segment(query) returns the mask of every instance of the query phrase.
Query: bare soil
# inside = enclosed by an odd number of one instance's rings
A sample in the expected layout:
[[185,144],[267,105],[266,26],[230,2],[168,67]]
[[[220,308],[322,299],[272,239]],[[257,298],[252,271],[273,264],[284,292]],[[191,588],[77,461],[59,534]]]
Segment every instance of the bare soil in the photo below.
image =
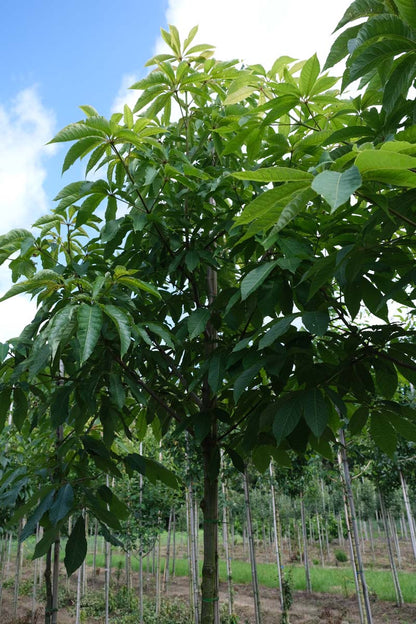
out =
[[[310,593],[294,591],[290,617],[291,624],[359,624],[360,620],[356,598],[335,594]],[[11,582],[7,583],[3,590],[3,599],[0,614],[0,624],[42,624],[44,620],[44,608],[42,604],[37,604],[34,616],[32,618],[32,595],[20,595],[18,605],[17,618],[13,618],[13,588]],[[416,624],[416,605],[405,605],[399,609],[393,603],[376,600],[372,603],[373,624]],[[250,585],[234,585],[235,614],[239,617],[240,624],[251,624],[255,623],[253,594]],[[260,595],[263,618],[263,624],[280,624],[280,608],[278,590],[261,586]],[[170,580],[167,596],[172,599],[180,600],[187,604],[189,600],[189,580],[185,577],[177,577]],[[73,624],[75,620],[73,599],[64,604],[60,604],[58,624]],[[377,567],[383,567],[388,565],[385,548],[381,543],[375,547],[375,553],[366,551],[367,566],[373,559],[377,560]],[[274,562],[273,549],[267,546],[262,548],[260,544],[257,553],[259,562]],[[415,569],[412,553],[403,548],[402,557],[402,568],[409,571]],[[22,576],[23,583],[29,586],[33,575],[33,564],[25,559]],[[103,574],[99,575],[91,582],[91,570],[87,570],[88,586],[100,590],[103,585]],[[146,575],[145,593],[150,600],[154,595],[154,581],[152,575]],[[234,558],[245,560],[247,555],[242,545],[234,547]],[[220,584],[220,604],[226,604],[228,599],[226,584]],[[85,624],[101,624],[105,617],[82,619]],[[330,552],[325,565],[335,565],[335,556]],[[115,587],[123,585],[123,574],[117,579],[113,573]],[[74,575],[70,581],[71,591],[76,592],[76,579]],[[138,576],[133,574],[133,586],[138,587]],[[62,586],[66,584],[66,577],[62,568]],[[318,553],[311,552],[311,559],[318,558]],[[292,551],[292,558],[296,561],[297,553]],[[13,577],[12,565],[9,572],[9,578]]]

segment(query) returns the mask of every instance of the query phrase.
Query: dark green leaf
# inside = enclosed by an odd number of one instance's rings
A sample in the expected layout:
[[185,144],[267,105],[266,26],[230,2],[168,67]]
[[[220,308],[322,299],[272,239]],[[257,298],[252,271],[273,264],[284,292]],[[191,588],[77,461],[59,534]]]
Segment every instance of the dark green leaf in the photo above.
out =
[[78,328],[77,334],[80,345],[80,360],[82,364],[90,357],[98,341],[100,335],[103,319],[101,310],[98,306],[82,303],[77,310]]
[[74,493],[71,484],[68,483],[59,489],[54,502],[50,509],[49,513],[49,517],[52,524],[55,525],[68,514],[72,509],[74,501]]
[[187,322],[189,337],[191,340],[196,337],[203,333],[210,318],[210,314],[209,310],[200,308],[195,311],[188,317]]
[[268,262],[263,264],[249,272],[243,279],[241,283],[241,298],[243,301],[259,287],[273,270],[277,266],[277,262],[276,261],[272,262]]
[[277,444],[280,444],[295,428],[299,422],[302,416],[302,409],[297,396],[294,395],[278,405],[274,418],[273,427],[273,432],[275,436]]
[[390,457],[393,457],[397,444],[397,435],[387,415],[377,412],[371,415],[370,426],[370,433],[376,445]]
[[85,534],[85,521],[83,516],[81,514],[77,520],[68,539],[65,550],[65,554],[64,563],[68,576],[78,569],[83,562],[87,553],[87,542]]
[[25,392],[19,387],[15,387],[13,393],[13,403],[12,416],[13,422],[19,431],[20,431],[27,417],[28,413],[28,401]]
[[302,399],[304,415],[305,420],[315,437],[319,439],[326,427],[329,416],[329,411],[325,400],[320,390],[315,388],[304,392]]
[[302,321],[306,329],[310,332],[319,336],[323,336],[327,331],[330,319],[328,311],[317,311],[315,312],[304,312],[302,316]]

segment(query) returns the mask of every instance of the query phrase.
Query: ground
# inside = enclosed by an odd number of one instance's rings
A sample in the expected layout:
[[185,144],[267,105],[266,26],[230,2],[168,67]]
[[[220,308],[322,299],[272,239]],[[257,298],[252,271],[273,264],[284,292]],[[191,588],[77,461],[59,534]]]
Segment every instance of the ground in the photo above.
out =
[[[293,591],[293,604],[290,610],[290,624],[359,624],[360,620],[356,598],[338,594],[308,593],[299,591]],[[43,624],[44,620],[43,606],[39,603],[32,618],[32,597],[33,563],[25,558],[23,567],[22,582],[22,590],[18,604],[18,618],[13,620],[13,567],[11,563],[8,577],[9,581],[3,589],[3,602],[0,614],[0,624]],[[416,604],[407,604],[399,609],[393,603],[372,599],[373,624],[416,624]],[[234,585],[235,599],[235,612],[239,619],[239,624],[255,624],[253,594],[250,585]],[[261,586],[260,595],[263,617],[262,624],[279,624],[279,599],[277,589]],[[369,567],[372,561],[377,560],[377,567],[387,568],[388,562],[385,544],[381,538],[375,541],[374,551],[367,546],[364,550],[364,564]],[[170,580],[167,597],[189,603],[189,582],[187,577],[176,577]],[[73,599],[60,606],[58,624],[74,624],[75,620]],[[415,571],[413,554],[408,544],[401,543],[401,558],[403,570]],[[274,559],[273,547],[259,545],[257,551],[257,561],[272,563]],[[92,580],[92,570],[87,570],[88,587],[94,586],[102,599],[103,573]],[[151,601],[155,595],[153,575],[145,574],[145,593]],[[240,544],[234,547],[234,559],[247,560],[247,550]],[[334,550],[338,547],[346,545],[333,543],[327,557],[326,566],[335,564]],[[115,572],[113,578],[115,589],[123,587],[125,575]],[[103,624],[105,618],[100,616],[83,618],[83,624]],[[227,584],[220,584],[220,604],[227,604]],[[178,556],[185,556],[185,545],[178,543],[177,548]],[[69,588],[74,592],[76,588],[76,574],[69,581]],[[320,557],[317,548],[311,548],[311,561]],[[61,587],[68,586],[63,567]],[[138,587],[138,575],[133,574],[133,587]],[[286,551],[285,560],[290,559]]]
[[[290,624],[360,624],[356,598],[345,598],[338,595],[313,593],[309,595],[304,592],[296,591],[293,596],[293,605],[290,611]],[[44,622],[44,614],[42,606],[38,606],[34,619],[32,619],[32,601],[31,596],[20,596],[18,610],[18,619],[13,621],[12,612],[13,589],[6,588],[4,592],[4,597],[2,611],[0,618],[1,624],[40,624]],[[377,601],[372,604],[373,616],[373,624],[416,624],[416,605],[406,605],[399,609],[391,603]],[[241,624],[251,624],[255,623],[254,616],[253,597],[251,589],[245,585],[236,585],[235,590],[235,612],[239,616]],[[263,616],[263,624],[279,624],[279,601],[277,591],[266,587],[261,587],[261,601]],[[178,577],[171,580],[168,592],[169,597],[187,601],[189,596],[189,583],[186,577]],[[73,624],[75,620],[73,605],[68,608],[62,608],[59,613],[59,624]],[[220,597],[222,604],[227,601],[226,584],[220,586]],[[104,621],[104,617],[100,619],[90,618],[82,621],[88,624],[100,624]]]

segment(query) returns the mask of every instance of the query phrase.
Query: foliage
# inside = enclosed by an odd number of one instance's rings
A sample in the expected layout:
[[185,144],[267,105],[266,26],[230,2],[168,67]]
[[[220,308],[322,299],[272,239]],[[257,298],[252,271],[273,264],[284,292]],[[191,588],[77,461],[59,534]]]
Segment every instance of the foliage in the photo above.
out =
[[348,557],[344,550],[338,549],[336,550],[335,551],[335,557],[337,562],[343,563],[348,561]]
[[[331,460],[336,431],[345,424],[356,435],[368,424],[372,440],[392,457],[400,435],[416,442],[415,408],[394,399],[399,380],[416,381],[414,334],[411,324],[390,318],[392,304],[414,309],[414,252],[416,167],[413,103],[405,98],[414,78],[414,8],[402,0],[371,3],[355,0],[338,26],[362,16],[368,20],[345,31],[335,43],[326,67],[349,54],[343,86],[362,76],[362,95],[345,99],[334,88],[338,79],[322,72],[316,55],[298,64],[281,56],[268,71],[259,65],[240,67],[236,61],[215,61],[211,45],[190,45],[198,30],[194,28],[182,44],[176,27],[161,32],[170,51],[148,61],[153,70],[132,87],[140,92],[135,106],[106,119],[90,106],[81,107],[86,118],[61,130],[51,142],[72,142],[62,169],[85,157],[87,172],[102,172],[103,178],[70,183],[57,195],[57,208],[34,224],[37,233],[17,229],[0,237],[0,262],[10,261],[14,284],[2,299],[26,292],[37,298],[38,310],[34,321],[3,350],[0,393],[1,422],[12,404],[13,423],[25,436],[39,425],[59,430],[47,488],[32,505],[31,524],[40,519],[48,530],[36,554],[43,554],[73,512],[78,537],[83,507],[99,519],[110,540],[129,511],[108,487],[94,482],[97,472],[120,478],[124,470],[176,488],[179,480],[161,464],[136,452],[148,426],[159,440],[175,425],[177,435],[185,430],[201,445],[204,476],[203,510],[214,535],[212,519],[217,517],[216,490],[221,448],[240,471],[248,457],[263,472],[272,458],[287,465],[290,449],[303,456],[308,446]],[[204,608],[212,609],[216,585],[206,571],[215,569],[214,537],[205,544]],[[69,569],[82,562],[81,549]]]

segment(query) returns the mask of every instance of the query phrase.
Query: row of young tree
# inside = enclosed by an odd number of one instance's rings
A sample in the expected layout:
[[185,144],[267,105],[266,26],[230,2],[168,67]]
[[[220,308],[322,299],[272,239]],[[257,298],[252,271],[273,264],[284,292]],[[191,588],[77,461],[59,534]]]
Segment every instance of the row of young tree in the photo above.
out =
[[[310,569],[312,565],[332,566],[348,559],[345,551],[349,550],[358,596],[362,594],[354,552],[366,553],[366,565],[383,566],[390,564],[397,605],[402,606],[403,600],[397,568],[412,566],[416,556],[413,510],[409,507],[407,481],[414,494],[415,471],[409,468],[409,462],[414,462],[414,449],[402,445],[402,453],[393,461],[376,453],[364,442],[348,444],[356,513],[350,508],[343,469],[343,488],[338,466],[315,456],[305,460],[294,459],[290,467],[270,467],[263,473],[252,468],[242,476],[223,460],[221,472],[220,521],[222,541],[220,554],[227,564],[229,618],[234,618],[233,560],[242,558],[251,560],[256,621],[261,623],[261,603],[257,577],[256,552],[260,554],[261,561],[275,562],[281,601],[282,622],[288,621],[291,593],[290,577],[282,572],[288,565],[304,563],[306,588],[309,593],[313,588]],[[182,438],[182,453],[187,452],[188,463],[181,477],[184,487],[179,490],[145,483],[143,477],[113,479],[113,507],[126,500],[126,509],[118,528],[114,527],[112,544],[125,553],[124,579],[127,592],[133,588],[132,559],[139,560],[138,588],[140,621],[143,622],[144,560],[149,571],[149,554],[156,581],[155,614],[160,613],[161,595],[168,587],[170,575],[175,575],[177,557],[187,556],[190,585],[190,600],[194,621],[198,622],[200,602],[198,584],[200,550],[198,546],[200,523],[199,503],[202,487],[200,470],[193,468],[198,465],[198,450]],[[20,541],[15,555],[14,607],[16,615],[23,554],[21,541],[36,533],[36,544],[29,547],[29,553],[43,539],[43,527],[29,521],[27,527],[20,517],[19,523],[7,522],[9,531],[2,530],[0,588],[9,577],[13,539]],[[105,614],[108,622],[110,600],[111,544],[96,520],[86,518],[90,554],[92,545],[92,572],[89,584],[94,588],[99,569],[96,564],[98,550],[105,553]],[[81,600],[86,601],[87,571],[84,564],[78,570],[76,622],[81,622]],[[2,476],[8,478],[22,463],[21,451],[10,452]],[[33,577],[33,614],[37,613],[37,594],[44,567],[36,559]],[[178,449],[164,439],[164,462],[173,466]],[[108,494],[108,479],[96,472],[96,480],[100,482],[100,492]],[[161,452],[160,445],[147,439],[147,449],[153,456]],[[38,482],[31,480],[26,497],[39,488],[42,477],[38,474]],[[63,529],[64,542],[72,530],[71,515]],[[15,449],[19,447],[12,430],[6,432]],[[4,501],[11,489],[3,486],[1,496]],[[357,525],[357,536],[351,529],[351,518]],[[14,502],[9,499],[9,515],[13,513]],[[42,459],[37,449],[38,473]],[[388,560],[379,556],[382,550],[388,553]],[[407,479],[403,475],[403,466],[407,464]],[[161,534],[165,535],[163,550],[161,546]],[[183,532],[188,535],[187,543],[183,542]]]
[[[148,61],[153,70],[132,87],[140,92],[135,106],[106,119],[90,106],[81,106],[86,118],[61,130],[52,142],[72,142],[62,169],[86,158],[86,179],[68,184],[57,196],[57,208],[34,223],[34,230],[14,230],[0,237],[0,262],[9,262],[14,283],[3,299],[25,292],[37,297],[39,311],[21,335],[2,346],[0,423],[7,422],[9,411],[24,443],[50,449],[43,485],[16,514],[27,515],[29,528],[40,521],[46,530],[35,554],[58,558],[60,534],[70,515],[74,520],[65,563],[70,574],[82,563],[86,550],[84,510],[96,517],[109,537],[126,510],[111,490],[111,480],[125,471],[176,486],[178,478],[160,462],[140,454],[138,444],[148,426],[160,437],[186,432],[201,448],[204,479],[202,502],[204,536],[201,623],[218,622],[218,476],[223,452],[241,472],[249,460],[285,462],[292,451],[302,457],[309,449],[330,458],[337,440],[342,456],[344,429],[355,434],[366,430],[381,450],[393,456],[400,436],[416,442],[415,409],[397,393],[398,384],[416,383],[414,332],[411,317],[414,306],[415,150],[414,102],[408,95],[415,78],[416,9],[408,0],[354,0],[337,26],[340,31],[323,70],[346,58],[342,89],[360,79],[359,95],[345,98],[336,88],[338,79],[322,72],[316,55],[304,62],[281,56],[270,69],[214,59],[212,46],[192,43],[198,28],[194,28],[182,44],[175,26],[162,33],[169,51]],[[29,482],[23,466],[10,476],[15,503]],[[109,486],[98,485],[90,464],[109,477]],[[391,314],[400,305],[405,310],[403,319]],[[57,592],[52,579],[49,590],[52,603]]]

